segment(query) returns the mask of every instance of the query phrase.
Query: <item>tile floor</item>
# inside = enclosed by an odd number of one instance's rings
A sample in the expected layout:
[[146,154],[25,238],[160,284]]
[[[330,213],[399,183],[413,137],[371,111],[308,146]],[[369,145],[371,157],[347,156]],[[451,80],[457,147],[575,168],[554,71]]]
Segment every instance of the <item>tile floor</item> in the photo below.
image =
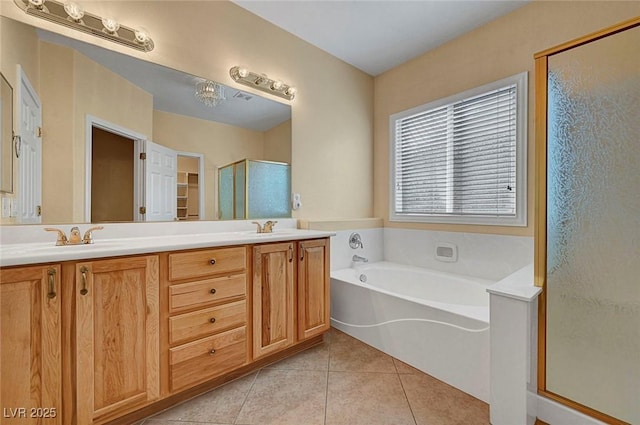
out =
[[322,344],[274,364],[145,420],[143,425],[229,425],[234,424],[279,425],[489,425],[489,409],[487,404],[437,380],[335,329],[330,330]]

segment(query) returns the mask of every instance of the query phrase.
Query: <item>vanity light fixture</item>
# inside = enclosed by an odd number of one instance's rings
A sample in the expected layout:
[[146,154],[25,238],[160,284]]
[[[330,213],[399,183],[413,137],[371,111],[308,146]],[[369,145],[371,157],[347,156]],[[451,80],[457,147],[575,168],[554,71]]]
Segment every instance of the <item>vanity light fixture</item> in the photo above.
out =
[[259,89],[263,91],[289,100],[293,100],[296,94],[296,89],[286,84],[280,80],[273,80],[263,74],[257,74],[247,70],[246,68],[235,66],[230,69],[230,75],[234,81],[252,87]]
[[206,105],[210,107],[214,107],[226,100],[224,93],[224,87],[220,84],[216,82],[208,80],[206,80],[196,84],[196,90],[195,94],[196,98]]
[[14,0],[15,4],[28,14],[53,22],[105,39],[145,52],[153,51],[154,43],[147,31],[124,26],[112,17],[101,17],[85,11],[81,4],[71,0],[67,0],[63,2],[56,0]]

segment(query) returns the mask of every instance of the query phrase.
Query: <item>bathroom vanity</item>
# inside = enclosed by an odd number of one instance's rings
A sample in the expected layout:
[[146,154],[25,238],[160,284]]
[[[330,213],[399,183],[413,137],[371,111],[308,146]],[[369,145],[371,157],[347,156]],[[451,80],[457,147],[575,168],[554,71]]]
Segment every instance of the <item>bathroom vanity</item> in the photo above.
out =
[[286,229],[265,235],[252,232],[237,232],[104,240],[97,238],[94,246],[59,247],[30,244],[2,247],[0,290],[2,338],[0,400],[3,410],[0,424],[31,423],[76,425],[99,424],[128,424],[285,357],[321,342],[323,333],[329,329],[329,233]]

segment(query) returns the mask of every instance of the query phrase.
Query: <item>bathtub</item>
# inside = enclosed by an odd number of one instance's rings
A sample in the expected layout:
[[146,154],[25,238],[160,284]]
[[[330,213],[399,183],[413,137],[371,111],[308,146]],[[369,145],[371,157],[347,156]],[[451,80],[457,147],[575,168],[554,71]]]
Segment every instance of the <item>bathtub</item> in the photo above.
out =
[[400,360],[485,402],[489,402],[489,297],[485,290],[494,281],[385,262],[379,262],[331,272],[331,322],[334,327]]

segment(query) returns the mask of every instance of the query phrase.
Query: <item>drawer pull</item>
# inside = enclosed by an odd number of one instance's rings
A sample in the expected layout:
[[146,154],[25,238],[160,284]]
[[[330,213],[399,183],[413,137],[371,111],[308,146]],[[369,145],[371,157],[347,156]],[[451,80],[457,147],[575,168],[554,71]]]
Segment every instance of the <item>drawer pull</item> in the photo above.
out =
[[212,322],[212,324],[216,322],[216,319],[213,317],[209,320],[211,324]]
[[56,270],[52,268],[51,268],[47,270],[48,276],[49,290],[47,296],[47,297],[51,299],[56,297],[55,282],[56,274]]
[[209,355],[213,356],[216,352],[216,351],[215,349],[211,349],[209,352]]
[[217,293],[216,292],[216,290],[217,289],[214,288],[210,289],[210,293],[213,294]]
[[84,266],[80,268],[82,284],[82,289],[80,290],[80,294],[85,296],[88,292],[87,285],[87,272],[89,271],[87,267],[85,266]]
[[216,260],[213,258],[209,260],[210,265],[214,265],[216,264]]

